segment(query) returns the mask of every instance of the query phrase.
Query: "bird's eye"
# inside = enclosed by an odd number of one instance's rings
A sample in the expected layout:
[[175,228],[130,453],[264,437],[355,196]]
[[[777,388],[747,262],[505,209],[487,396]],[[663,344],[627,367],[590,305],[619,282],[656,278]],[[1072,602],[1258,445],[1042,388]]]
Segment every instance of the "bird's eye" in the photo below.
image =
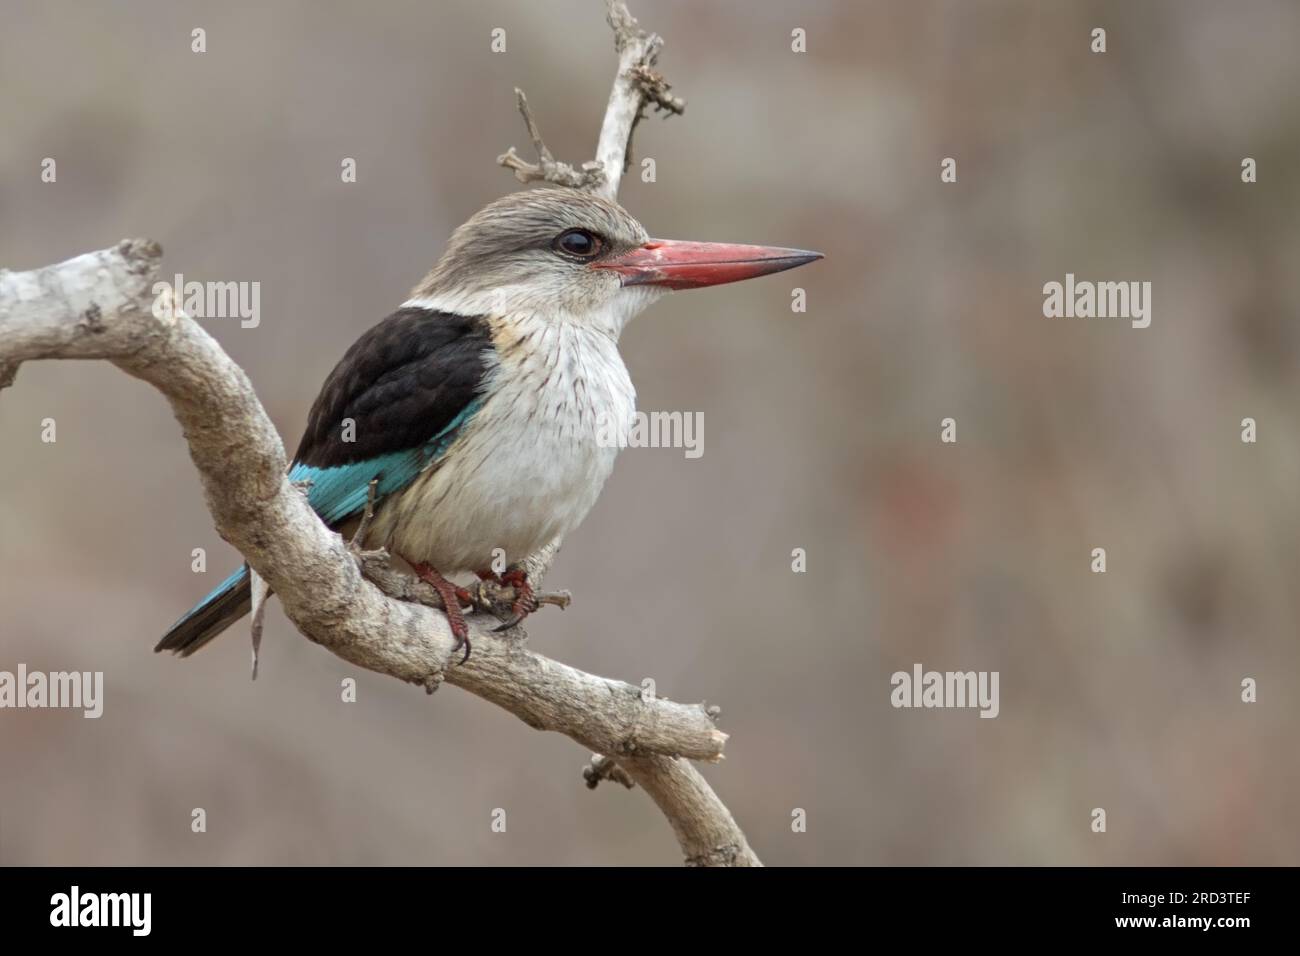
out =
[[603,251],[604,242],[601,237],[589,231],[582,229],[570,229],[562,233],[554,240],[553,247],[558,251],[570,256],[581,259],[591,259],[597,256]]

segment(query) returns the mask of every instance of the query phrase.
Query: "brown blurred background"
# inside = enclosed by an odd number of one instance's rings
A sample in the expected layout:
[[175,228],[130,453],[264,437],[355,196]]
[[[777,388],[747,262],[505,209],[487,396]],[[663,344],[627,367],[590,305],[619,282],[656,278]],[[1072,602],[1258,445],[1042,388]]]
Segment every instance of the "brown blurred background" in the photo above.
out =
[[[661,67],[690,105],[684,117],[645,123],[635,149],[657,161],[657,183],[630,176],[620,198],[654,235],[816,247],[826,261],[783,277],[668,298],[630,326],[622,342],[643,409],[703,412],[704,457],[664,449],[627,450],[596,509],[568,543],[549,581],[575,590],[575,605],[533,619],[532,646],[578,667],[722,705],[728,760],[705,771],[768,864],[1300,863],[1296,753],[1300,537],[1297,337],[1300,6],[1277,2],[639,2],[633,13],[668,40]],[[678,863],[671,831],[643,794],[582,787],[583,750],[450,687],[434,695],[352,668],[300,638],[274,608],[257,683],[249,683],[246,627],[186,662],[150,653],[155,638],[238,560],[214,533],[177,427],[158,395],[105,364],[28,364],[0,402],[0,668],[104,670],[106,710],[98,722],[67,711],[0,711],[0,862],[25,864]],[[402,301],[464,217],[516,184],[493,160],[510,144],[529,152],[511,89],[523,86],[558,157],[589,159],[612,75],[613,49],[600,2],[81,3],[4,0],[0,54],[0,267],[30,269],[133,236],[156,237],[186,279],[261,281],[262,325],[206,324],[249,375],[292,448],[320,383],[351,340]],[[1001,671],[1001,715],[891,709],[889,675],[912,667]],[[1151,280],[1153,324],[1043,318],[1041,286],[1068,273],[1095,280]],[[939,421],[956,417],[959,443],[940,444]],[[340,183],[341,158],[358,159],[359,183]],[[1092,27],[1108,29],[1108,53],[1089,52]],[[1109,573],[1089,572],[1092,548],[1107,548]],[[208,574],[190,572],[192,548],[208,548]],[[1259,680],[1259,703],[1240,702],[1242,678]],[[1244,416],[1258,419],[1259,443],[1239,441]],[[344,676],[359,680],[358,703],[339,701]],[[1259,161],[1259,183],[1240,182],[1244,156]],[[207,810],[208,833],[190,833],[191,808]],[[1108,833],[1090,832],[1091,808],[1107,809]],[[958,183],[939,182],[945,156],[958,159]],[[808,289],[808,313],[790,311],[794,285]],[[57,159],[58,184],[40,182],[42,158]],[[808,549],[808,574],[790,572],[794,547]],[[208,53],[189,52],[193,27],[206,28]],[[808,53],[790,52],[792,28],[807,29]],[[507,30],[507,53],[488,52],[494,27]],[[57,443],[40,442],[44,417],[57,419]],[[792,809],[807,810],[807,833],[791,832]],[[506,834],[489,828],[496,807],[508,811]]]

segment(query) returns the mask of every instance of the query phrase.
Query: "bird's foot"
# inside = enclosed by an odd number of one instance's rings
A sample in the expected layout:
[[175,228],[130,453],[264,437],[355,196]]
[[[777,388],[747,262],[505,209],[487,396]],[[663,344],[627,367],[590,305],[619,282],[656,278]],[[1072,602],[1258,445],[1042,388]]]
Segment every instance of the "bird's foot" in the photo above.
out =
[[[501,574],[491,570],[480,570],[475,572],[482,582],[501,588],[509,588],[513,593],[509,616],[494,632],[505,631],[517,626],[522,620],[535,611],[544,603],[554,603],[563,607],[568,605],[568,593],[553,595],[536,595],[523,568],[513,567]],[[480,605],[497,615],[501,615],[501,602],[489,600]],[[479,594],[483,595],[483,589],[479,588]]]
[[492,630],[498,632],[509,630],[521,623],[525,618],[539,608],[540,603],[531,585],[528,581],[527,572],[521,568],[511,568],[498,577],[501,584],[512,587],[515,591],[515,598],[511,607],[511,618]]
[[470,592],[477,608],[493,615],[504,622],[494,631],[503,631],[515,627],[526,617],[544,605],[553,605],[563,609],[568,607],[573,597],[568,590],[536,592],[529,581],[526,571],[520,567],[514,567],[502,574],[489,570],[475,571],[482,583],[471,587]]
[[441,597],[451,630],[456,642],[453,648],[453,653],[463,647],[464,653],[461,664],[465,663],[469,658],[471,651],[468,626],[461,609],[473,605],[473,599],[467,590],[446,579],[437,569],[426,563],[420,562],[409,562],[416,575],[431,586]]

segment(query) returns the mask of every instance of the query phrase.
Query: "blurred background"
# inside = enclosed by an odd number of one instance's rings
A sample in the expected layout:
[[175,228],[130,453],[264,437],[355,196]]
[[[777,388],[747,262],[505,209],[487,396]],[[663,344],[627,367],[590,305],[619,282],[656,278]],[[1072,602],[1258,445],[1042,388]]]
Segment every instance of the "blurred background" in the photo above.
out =
[[[1300,542],[1298,341],[1300,8],[1294,2],[650,2],[632,11],[668,42],[659,64],[689,109],[638,129],[635,156],[656,159],[657,182],[629,175],[620,198],[654,235],[817,248],[827,260],[791,275],[665,299],[629,327],[622,345],[643,409],[704,413],[703,458],[668,449],[628,449],[587,523],[568,540],[548,583],[575,591],[574,606],[532,619],[531,646],[578,667],[722,706],[728,759],[704,770],[767,864],[1294,864],[1300,861],[1296,749]],[[351,667],[300,638],[273,605],[256,684],[242,625],[189,661],[152,654],[154,640],[239,560],[214,532],[176,422],[150,388],[103,364],[27,364],[0,401],[0,669],[104,671],[103,718],[66,711],[0,710],[0,861],[11,864],[677,864],[671,830],[644,794],[582,787],[585,752],[450,686],[435,695]],[[600,1],[209,4],[5,0],[0,68],[0,267],[28,270],[137,235],[163,243],[165,275],[261,283],[261,326],[204,323],[246,371],[292,449],[318,387],[347,345],[406,298],[461,220],[517,184],[493,160],[511,144],[531,155],[512,89],[523,87],[558,158],[590,159],[615,66]],[[890,707],[891,673],[927,669],[1000,671],[1001,715]],[[1153,323],[1044,317],[1042,285],[1065,277],[1153,282]],[[341,703],[340,680],[357,678],[358,702]],[[940,183],[942,158],[958,160],[958,182]],[[1240,702],[1244,677],[1258,680],[1259,703]],[[358,183],[340,182],[342,158],[357,159]],[[1094,547],[1107,548],[1108,573],[1089,571]],[[42,158],[57,159],[57,184],[40,182]],[[939,442],[944,417],[957,419],[957,444]],[[807,313],[791,312],[791,287],[807,289]],[[1245,156],[1258,160],[1258,184],[1240,181]],[[1258,420],[1258,443],[1239,440],[1245,416]],[[192,808],[207,810],[207,834],[190,832]],[[1090,832],[1092,808],[1107,809],[1107,833]],[[1089,51],[1095,26],[1108,30],[1106,54]],[[807,574],[791,573],[792,549],[807,549]],[[193,548],[208,550],[208,573],[191,572]],[[207,53],[190,52],[192,28],[206,29]],[[57,420],[57,443],[41,442],[41,419]],[[793,28],[807,30],[807,53],[790,52]],[[506,30],[507,52],[489,52],[493,28]],[[507,833],[491,832],[493,809],[507,810]],[[807,833],[791,832],[793,809],[807,811]]]

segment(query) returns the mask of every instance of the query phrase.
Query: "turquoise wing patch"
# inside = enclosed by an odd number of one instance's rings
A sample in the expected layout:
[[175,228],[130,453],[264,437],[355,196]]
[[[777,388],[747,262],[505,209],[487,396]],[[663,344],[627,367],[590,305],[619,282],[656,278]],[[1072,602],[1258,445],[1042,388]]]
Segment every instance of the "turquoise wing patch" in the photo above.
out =
[[309,481],[308,502],[326,524],[334,526],[361,512],[367,503],[369,482],[378,477],[377,498],[381,498],[404,489],[430,464],[440,459],[454,441],[458,431],[482,405],[482,399],[476,399],[423,446],[379,456],[371,459],[323,468],[296,463],[291,467],[288,477],[293,482]]

